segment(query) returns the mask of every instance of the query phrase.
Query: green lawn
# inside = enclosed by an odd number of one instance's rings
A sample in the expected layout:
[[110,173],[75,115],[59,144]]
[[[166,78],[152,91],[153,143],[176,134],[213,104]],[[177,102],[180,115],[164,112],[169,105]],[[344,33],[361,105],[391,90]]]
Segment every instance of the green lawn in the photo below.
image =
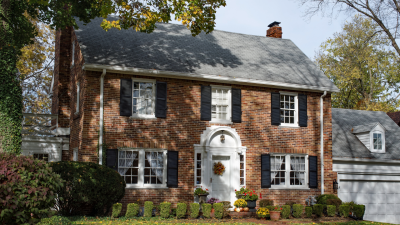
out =
[[[164,219],[159,217],[147,218],[142,218],[129,219],[122,217],[116,219],[108,217],[102,217],[98,218],[90,217],[68,217],[74,224],[85,224],[89,225],[94,224],[98,225],[103,224],[139,224],[170,224],[168,225],[174,224],[178,225],[189,224],[208,224],[245,225],[260,224],[256,222],[245,221],[247,219],[236,219],[232,220],[228,219],[223,220],[211,219],[203,220],[181,219]],[[318,223],[318,224],[335,225],[335,224],[340,225],[371,225],[369,224],[378,225],[390,225],[386,223],[369,222],[365,221],[358,222],[356,221],[350,221],[352,222],[337,223],[332,222],[326,223]],[[305,219],[304,220],[305,223],[295,223],[295,221],[291,222],[291,220],[281,220],[283,221],[294,225],[299,224],[304,225],[317,224],[312,222],[311,220]]]

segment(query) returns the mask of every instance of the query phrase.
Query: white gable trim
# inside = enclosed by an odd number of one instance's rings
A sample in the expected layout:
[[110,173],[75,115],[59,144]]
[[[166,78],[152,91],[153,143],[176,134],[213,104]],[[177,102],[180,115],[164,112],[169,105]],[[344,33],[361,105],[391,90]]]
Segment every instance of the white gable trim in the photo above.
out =
[[339,92],[339,90],[336,86],[330,87],[324,87],[304,85],[271,81],[257,80],[255,79],[239,78],[223,76],[206,74],[200,74],[179,72],[167,71],[152,69],[145,69],[130,67],[118,66],[114,66],[94,64],[87,64],[85,63],[82,69],[89,71],[101,71],[106,68],[108,72],[115,73],[130,74],[151,76],[171,78],[180,79],[186,79],[204,81],[216,82],[220,83],[239,84],[243,85],[256,86],[278,88],[283,88],[291,90],[296,90],[317,92],[321,92],[325,91],[330,92]]

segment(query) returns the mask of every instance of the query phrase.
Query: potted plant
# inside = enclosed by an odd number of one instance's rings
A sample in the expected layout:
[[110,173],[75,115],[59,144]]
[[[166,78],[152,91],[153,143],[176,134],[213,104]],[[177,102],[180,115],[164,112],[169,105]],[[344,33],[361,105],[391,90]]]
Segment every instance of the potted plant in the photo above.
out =
[[[243,199],[239,199],[234,202],[234,206],[236,207],[235,211],[238,212],[243,211],[243,208],[247,206],[247,202]],[[238,208],[239,210],[239,211],[237,210]]]
[[279,220],[282,208],[279,206],[275,206],[275,208],[274,206],[270,212],[270,216],[271,220]]
[[268,209],[264,207],[260,207],[257,211],[256,213],[259,218],[264,218],[268,217],[269,214],[270,216],[270,213]]
[[244,187],[246,186],[242,187],[238,190],[236,189],[235,188],[235,193],[237,198],[240,199],[240,198],[244,198],[245,194],[244,196],[245,193],[250,191],[251,190]]
[[256,205],[257,205],[256,202],[258,200],[258,196],[254,190],[247,192],[244,193],[244,198],[242,199],[246,200],[247,204],[247,205],[250,210],[255,209]]
[[194,192],[194,196],[198,196],[199,198],[199,203],[203,203],[206,202],[206,198],[209,194],[208,189],[203,189],[201,185],[200,189],[199,187],[194,187],[196,188]]

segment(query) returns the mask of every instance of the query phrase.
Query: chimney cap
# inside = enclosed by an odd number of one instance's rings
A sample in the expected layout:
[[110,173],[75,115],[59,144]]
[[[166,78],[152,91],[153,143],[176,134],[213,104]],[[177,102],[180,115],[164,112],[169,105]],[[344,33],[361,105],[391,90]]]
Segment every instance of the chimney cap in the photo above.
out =
[[281,22],[274,21],[274,22],[268,25],[269,28],[270,26],[270,28],[275,26],[279,26],[279,25]]

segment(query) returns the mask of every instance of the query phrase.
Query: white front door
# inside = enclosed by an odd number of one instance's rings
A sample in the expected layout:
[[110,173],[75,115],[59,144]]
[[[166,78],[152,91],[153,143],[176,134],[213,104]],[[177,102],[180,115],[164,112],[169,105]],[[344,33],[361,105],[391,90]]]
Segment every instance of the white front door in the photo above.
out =
[[[230,160],[230,156],[225,156],[213,155],[212,158],[212,164],[211,171],[212,183],[211,181],[212,186],[212,190],[211,197],[217,198],[221,201],[230,201],[231,199],[230,193],[231,185],[230,177],[231,173]],[[213,167],[214,163],[217,163],[220,162],[225,166],[225,170],[222,175],[218,175],[214,173]]]

